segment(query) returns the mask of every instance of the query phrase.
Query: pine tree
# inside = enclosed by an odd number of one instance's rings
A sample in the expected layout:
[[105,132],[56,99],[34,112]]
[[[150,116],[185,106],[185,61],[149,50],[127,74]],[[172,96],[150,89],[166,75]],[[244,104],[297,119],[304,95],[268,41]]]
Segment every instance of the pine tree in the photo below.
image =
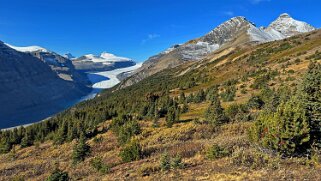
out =
[[72,157],[74,165],[75,164],[81,162],[85,160],[85,156],[86,158],[90,153],[90,146],[86,143],[86,139],[83,133],[80,136],[80,137],[77,144],[75,146],[73,150]]
[[23,138],[22,139],[20,144],[22,148],[27,147],[33,145],[33,140],[31,134],[32,133],[26,132]]
[[217,97],[213,97],[210,105],[206,111],[205,113],[205,117],[206,121],[215,126],[219,125],[228,121],[226,116],[225,115],[224,110],[221,105],[220,101]]
[[52,172],[52,174],[45,180],[48,181],[69,181],[70,179],[68,173],[61,170],[57,168]]
[[64,120],[58,131],[56,134],[55,138],[54,143],[59,145],[62,144],[63,144],[67,137],[68,128],[67,126],[67,122],[65,121]]
[[169,154],[166,152],[164,152],[161,157],[160,162],[160,166],[163,171],[169,170],[171,167],[171,162]]
[[319,145],[317,146],[321,148],[321,97],[321,65],[318,63],[311,62],[309,66],[307,72],[304,77],[302,85],[299,89],[299,95],[304,105],[304,107],[310,119],[311,139],[311,141]]

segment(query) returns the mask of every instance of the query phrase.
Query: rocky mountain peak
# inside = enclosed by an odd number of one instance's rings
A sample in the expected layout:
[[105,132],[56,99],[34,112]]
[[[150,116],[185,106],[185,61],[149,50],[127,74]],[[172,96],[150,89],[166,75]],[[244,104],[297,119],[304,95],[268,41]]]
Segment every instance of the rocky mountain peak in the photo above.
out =
[[293,18],[287,13],[282,13],[278,18],[280,19],[287,18]]
[[315,28],[307,23],[293,19],[289,14],[285,13],[283,13],[274,21],[269,25],[267,29],[269,30],[273,29],[279,32],[286,37],[290,37],[298,34],[303,33],[309,32],[315,30]]

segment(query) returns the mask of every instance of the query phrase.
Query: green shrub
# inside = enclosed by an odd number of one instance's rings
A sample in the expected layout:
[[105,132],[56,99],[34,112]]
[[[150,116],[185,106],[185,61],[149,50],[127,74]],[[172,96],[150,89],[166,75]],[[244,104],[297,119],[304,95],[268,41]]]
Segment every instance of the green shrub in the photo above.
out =
[[223,148],[216,144],[215,144],[207,150],[206,154],[207,158],[212,160],[224,157],[229,155],[229,151]]
[[227,102],[234,101],[234,98],[236,94],[236,90],[235,86],[230,86],[232,87],[227,87],[220,95],[222,99],[222,101]]
[[161,170],[166,171],[172,169],[170,168],[175,169],[180,169],[184,168],[184,163],[182,161],[182,157],[178,154],[174,157],[173,158],[167,153],[169,152],[165,152],[161,155],[160,162],[160,166]]
[[103,174],[105,174],[109,172],[110,168],[108,165],[104,164],[101,157],[97,157],[93,158],[90,162],[92,167],[99,172]]
[[177,169],[177,168],[181,169],[184,168],[184,163],[182,161],[182,157],[178,154],[173,158],[172,159],[171,166],[173,169]]
[[289,102],[281,103],[280,105],[275,113],[267,113],[263,112],[257,119],[253,128],[250,129],[250,138],[255,141],[260,143],[264,146],[274,149],[286,155],[291,155],[300,152],[308,147],[307,143],[310,141],[310,131],[307,114],[305,110],[303,109],[302,104],[297,98],[292,98]]
[[52,174],[45,180],[48,181],[69,181],[70,179],[68,173],[60,170],[59,169],[55,169],[54,173],[53,171]]
[[230,121],[249,121],[251,119],[249,111],[247,106],[243,104],[231,104],[225,111],[226,116],[228,117]]
[[205,118],[207,122],[214,126],[215,126],[228,122],[228,120],[226,116],[225,115],[224,110],[221,105],[220,101],[217,96],[217,98],[213,98],[211,103],[210,105],[205,112]]
[[171,162],[169,154],[166,152],[162,154],[161,157],[160,162],[160,166],[163,171],[170,170],[171,166]]
[[120,144],[124,144],[128,142],[131,138],[132,136],[140,134],[141,130],[140,131],[140,127],[137,121],[128,121],[130,122],[126,122],[124,125],[119,128],[117,136],[118,136],[118,140]]
[[119,155],[122,158],[123,162],[128,162],[135,161],[141,159],[143,155],[142,153],[142,149],[140,145],[137,141],[133,141],[125,145],[125,146],[121,151]]

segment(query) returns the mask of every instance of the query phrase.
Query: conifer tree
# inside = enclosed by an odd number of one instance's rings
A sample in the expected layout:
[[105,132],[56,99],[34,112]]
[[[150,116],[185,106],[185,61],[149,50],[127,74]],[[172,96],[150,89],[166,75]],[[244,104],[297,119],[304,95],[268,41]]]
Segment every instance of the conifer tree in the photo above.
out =
[[206,111],[205,113],[205,117],[206,121],[215,126],[219,125],[228,121],[226,116],[225,115],[224,110],[221,105],[220,101],[218,97],[211,97],[212,101],[210,105]]
[[86,139],[83,133],[80,136],[80,137],[77,144],[75,146],[73,150],[72,157],[74,165],[75,164],[81,162],[85,160],[85,156],[86,158],[90,153],[90,146],[86,143]]
[[321,93],[321,65],[318,63],[312,62],[309,66],[307,72],[304,77],[303,82],[300,88],[299,89],[299,94],[300,98],[302,101],[304,108],[307,112],[309,118],[310,118],[311,140],[321,148]]

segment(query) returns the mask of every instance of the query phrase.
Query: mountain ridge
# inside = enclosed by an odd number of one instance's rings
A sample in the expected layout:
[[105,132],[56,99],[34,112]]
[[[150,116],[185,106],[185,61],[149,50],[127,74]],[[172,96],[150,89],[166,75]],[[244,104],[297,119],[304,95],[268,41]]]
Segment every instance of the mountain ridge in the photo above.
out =
[[[285,13],[283,13],[274,21],[270,24],[268,28],[259,28],[253,23],[242,16],[234,17],[224,22],[203,36],[187,42],[174,48],[170,48],[172,51],[165,51],[151,57],[145,61],[142,67],[132,74],[130,78],[123,81],[121,88],[129,86],[147,77],[167,68],[171,68],[180,65],[187,61],[197,61],[202,59],[211,53],[224,49],[227,49],[234,46],[241,46],[250,43],[263,43],[282,39],[302,33],[317,30],[313,27],[300,21],[295,20]],[[276,24],[283,24],[284,18],[287,20],[291,20],[290,26],[285,23],[285,30],[277,27]],[[293,25],[298,25],[300,28],[293,28]],[[301,28],[305,24],[307,28]]]

